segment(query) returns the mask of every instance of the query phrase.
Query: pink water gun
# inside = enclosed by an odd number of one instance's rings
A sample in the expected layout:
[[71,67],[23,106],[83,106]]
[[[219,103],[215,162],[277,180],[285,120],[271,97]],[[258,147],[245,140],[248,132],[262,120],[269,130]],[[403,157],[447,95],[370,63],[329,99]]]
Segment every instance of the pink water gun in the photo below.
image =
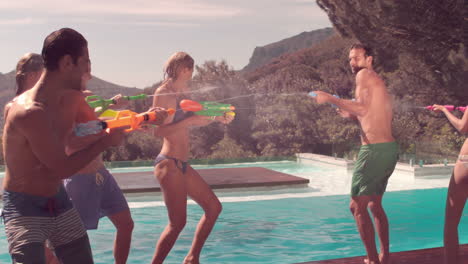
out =
[[[445,108],[449,111],[453,111],[457,108],[453,105],[444,105]],[[434,107],[431,105],[432,106],[427,106],[424,108],[432,111],[434,110]]]
[[[453,111],[457,110],[464,113],[466,111],[467,107],[468,106],[462,107],[464,106],[456,107],[453,105],[444,105],[444,106],[447,110],[452,112]],[[433,111],[434,109],[434,107],[432,106],[427,106],[423,108]]]

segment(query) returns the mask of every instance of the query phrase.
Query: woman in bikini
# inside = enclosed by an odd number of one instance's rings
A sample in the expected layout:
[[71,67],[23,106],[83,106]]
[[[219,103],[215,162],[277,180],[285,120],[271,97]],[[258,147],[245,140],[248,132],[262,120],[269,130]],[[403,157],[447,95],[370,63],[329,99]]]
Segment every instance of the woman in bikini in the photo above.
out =
[[194,67],[194,61],[191,56],[183,52],[177,52],[168,59],[165,68],[165,80],[155,92],[153,107],[171,108],[176,109],[175,115],[167,117],[164,125],[155,129],[155,136],[163,137],[163,144],[160,154],[156,157],[154,173],[160,184],[166,206],[168,212],[169,222],[162,233],[157,243],[152,263],[162,263],[170,251],[186,223],[187,203],[187,197],[191,198],[204,209],[204,214],[198,223],[191,248],[184,260],[185,264],[192,264],[199,263],[199,259],[202,248],[216,221],[222,209],[221,203],[210,187],[203,179],[188,163],[190,147],[189,140],[189,129],[193,126],[205,126],[213,122],[220,122],[226,124],[232,122],[232,117],[211,117],[195,115],[191,112],[185,112],[180,109],[179,104],[189,90],[188,83],[191,79]]
[[[462,147],[457,161],[455,165],[451,179],[449,184],[446,205],[444,235],[445,259],[445,264],[456,264],[461,263],[458,254],[459,243],[458,236],[458,227],[468,195],[468,139],[466,139]],[[468,133],[468,111],[465,111],[462,118],[460,119],[455,116],[443,106],[439,105],[434,105],[434,109],[438,111],[442,111],[446,116],[451,124],[461,133]]]

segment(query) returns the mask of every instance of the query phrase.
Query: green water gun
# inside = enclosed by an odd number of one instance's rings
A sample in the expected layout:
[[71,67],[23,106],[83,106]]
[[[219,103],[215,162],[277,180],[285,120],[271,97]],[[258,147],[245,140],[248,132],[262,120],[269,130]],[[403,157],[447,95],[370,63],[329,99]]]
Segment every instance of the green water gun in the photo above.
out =
[[216,102],[207,102],[209,101],[202,102],[198,102],[190,100],[182,100],[180,103],[180,107],[185,111],[193,111],[196,115],[213,116],[223,116],[228,115],[235,116],[235,107],[230,104],[224,104]]
[[[86,101],[89,105],[91,108],[95,109],[96,112],[102,112],[106,110],[110,105],[118,103],[115,100],[111,99],[103,99],[101,96],[97,95],[91,95],[93,96],[88,96],[86,97]],[[141,95],[129,96],[123,96],[122,98],[126,99],[127,101],[134,100],[145,99],[149,97],[149,95],[143,94],[139,94]]]

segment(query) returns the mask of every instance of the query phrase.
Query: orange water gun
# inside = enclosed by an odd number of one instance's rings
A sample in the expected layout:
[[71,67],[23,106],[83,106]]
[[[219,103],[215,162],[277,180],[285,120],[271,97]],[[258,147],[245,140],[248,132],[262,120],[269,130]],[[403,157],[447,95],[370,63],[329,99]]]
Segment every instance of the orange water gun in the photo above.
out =
[[[157,121],[160,117],[154,112],[147,112],[138,114],[129,110],[124,110],[118,112],[114,119],[106,120],[105,121],[99,120],[93,120],[86,123],[80,123],[75,126],[74,131],[77,136],[84,136],[98,133],[105,129],[119,128],[124,127],[130,127],[124,130],[127,132],[130,132],[140,127],[142,123],[146,122]],[[175,113],[175,109],[168,109],[167,112],[170,116]]]

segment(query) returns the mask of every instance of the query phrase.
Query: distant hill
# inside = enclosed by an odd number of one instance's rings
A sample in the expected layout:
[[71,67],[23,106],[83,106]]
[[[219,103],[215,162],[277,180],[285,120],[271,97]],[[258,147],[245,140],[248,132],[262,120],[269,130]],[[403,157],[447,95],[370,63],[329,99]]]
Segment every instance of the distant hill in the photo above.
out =
[[265,46],[255,48],[252,56],[249,61],[249,64],[240,71],[244,72],[248,72],[253,71],[258,68],[269,63],[273,59],[278,57],[284,54],[297,51],[306,48],[308,48],[318,43],[331,36],[334,32],[334,28],[326,28],[308,32],[304,32],[298,35],[288,38],[269,44]]
[[[127,87],[108,82],[97,77],[93,76],[93,78],[89,81],[88,85],[88,89],[92,91],[97,95],[99,95],[105,98],[110,98],[116,94],[120,93],[124,95],[134,95],[143,92],[143,89],[133,88]],[[5,104],[13,98],[16,90],[15,77],[14,71],[4,74],[0,73],[0,106],[2,110]]]
[[[88,89],[92,91],[97,95],[99,95],[105,98],[109,98],[119,93],[126,95],[133,95],[138,94],[144,91],[141,89],[122,86],[108,82],[93,76],[93,78],[89,81],[88,85]],[[0,73],[0,108],[3,114],[3,109],[5,104],[13,98],[16,90],[16,86],[15,75],[14,70],[10,72],[5,74]],[[0,128],[3,128],[3,117],[0,122]]]
[[123,95],[133,95],[138,94],[143,92],[143,90],[138,88],[132,88],[119,85],[109,82],[108,82],[97,77],[93,76],[93,77],[88,83],[88,89],[92,91],[97,95],[99,95],[105,98],[109,98],[119,93]]
[[0,106],[3,112],[3,108],[5,104],[13,98],[16,90],[15,77],[14,71],[4,74],[0,73]]

